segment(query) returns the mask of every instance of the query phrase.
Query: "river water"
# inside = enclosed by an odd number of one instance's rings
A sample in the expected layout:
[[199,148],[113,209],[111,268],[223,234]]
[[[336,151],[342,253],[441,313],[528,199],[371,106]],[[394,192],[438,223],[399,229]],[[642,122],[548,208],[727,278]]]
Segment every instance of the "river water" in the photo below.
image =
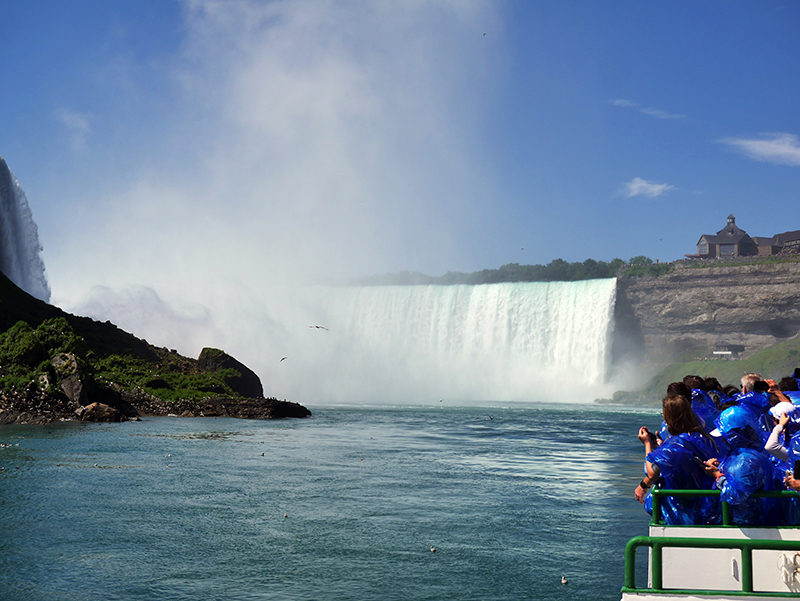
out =
[[148,418],[139,423],[6,426],[0,432],[0,458],[0,598],[6,601],[213,600],[501,600],[618,599],[623,579],[623,548],[629,538],[646,533],[647,517],[632,492],[642,475],[642,448],[635,435],[640,425],[659,426],[656,413],[563,405],[539,405],[451,407],[441,402],[431,407],[311,407],[314,417],[305,420],[257,421],[215,418]]

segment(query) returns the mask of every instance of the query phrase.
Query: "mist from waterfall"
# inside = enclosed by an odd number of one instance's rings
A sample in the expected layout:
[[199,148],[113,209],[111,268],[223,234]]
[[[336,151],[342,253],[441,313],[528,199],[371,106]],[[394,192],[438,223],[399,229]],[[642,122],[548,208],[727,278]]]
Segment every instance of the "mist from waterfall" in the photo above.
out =
[[34,221],[24,192],[3,158],[0,156],[0,271],[18,286],[33,296],[46,302],[50,302],[50,290],[45,273],[45,267],[41,255],[42,247],[39,240],[37,227]]
[[270,316],[273,324],[282,324],[267,336],[270,347],[278,346],[287,360],[259,366],[267,390],[283,391],[291,398],[308,402],[432,402],[441,399],[464,401],[498,400],[503,401],[589,401],[608,394],[616,279],[575,282],[512,283],[471,286],[396,286],[351,288],[315,287],[292,300],[287,314]]

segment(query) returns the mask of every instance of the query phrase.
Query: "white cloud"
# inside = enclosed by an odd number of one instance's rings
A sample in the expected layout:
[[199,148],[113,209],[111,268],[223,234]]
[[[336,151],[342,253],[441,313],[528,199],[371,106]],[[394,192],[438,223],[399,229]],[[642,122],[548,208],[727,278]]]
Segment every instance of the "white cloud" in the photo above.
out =
[[728,145],[749,157],[755,160],[793,166],[800,166],[800,141],[796,135],[785,133],[774,133],[770,134],[762,134],[762,139],[730,138],[720,140],[720,142]]
[[616,99],[609,101],[612,105],[624,108],[630,108],[638,110],[641,113],[659,119],[681,119],[685,117],[684,115],[671,113],[654,107],[643,107],[638,103],[634,101],[626,99]]
[[83,113],[61,108],[53,112],[55,116],[67,129],[70,135],[70,144],[74,151],[83,147],[86,137],[90,132],[90,121],[94,116],[88,112]]
[[684,117],[684,115],[676,114],[669,113],[665,111],[651,107],[642,108],[638,111],[644,114],[650,116],[660,119],[680,119]]
[[622,194],[627,197],[642,196],[653,198],[657,197],[670,190],[677,189],[674,185],[663,183],[658,183],[650,182],[638,177],[623,185]]

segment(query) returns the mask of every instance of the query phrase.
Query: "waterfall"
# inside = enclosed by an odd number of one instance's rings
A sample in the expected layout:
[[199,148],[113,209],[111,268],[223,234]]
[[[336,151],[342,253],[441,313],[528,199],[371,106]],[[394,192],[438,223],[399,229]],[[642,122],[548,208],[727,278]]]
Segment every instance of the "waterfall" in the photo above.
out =
[[18,286],[33,296],[46,302],[50,301],[50,291],[45,274],[45,269],[41,254],[42,248],[38,236],[38,229],[33,219],[24,191],[2,157],[0,157],[0,271]]
[[[615,279],[574,282],[510,283],[470,286],[399,286],[344,288],[317,287],[296,305],[305,305],[294,321],[309,320],[310,325],[322,325],[330,329],[311,328],[302,333],[308,342],[286,351],[294,361],[303,360],[304,389],[290,391],[310,402],[315,400],[416,402],[435,399],[528,401],[533,400],[571,401],[590,400],[607,394],[616,285]],[[282,372],[276,367],[267,379],[279,384]]]

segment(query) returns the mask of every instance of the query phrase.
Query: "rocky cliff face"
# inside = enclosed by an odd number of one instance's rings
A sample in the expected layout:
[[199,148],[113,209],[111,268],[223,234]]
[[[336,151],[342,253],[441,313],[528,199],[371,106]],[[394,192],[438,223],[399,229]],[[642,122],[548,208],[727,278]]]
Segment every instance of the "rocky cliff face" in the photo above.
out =
[[618,281],[616,310],[615,356],[620,360],[642,358],[658,363],[670,361],[685,351],[695,351],[698,357],[708,355],[715,345],[722,343],[743,345],[745,355],[798,335],[800,331],[800,262],[699,268],[683,267],[667,275],[656,277],[622,278]]

